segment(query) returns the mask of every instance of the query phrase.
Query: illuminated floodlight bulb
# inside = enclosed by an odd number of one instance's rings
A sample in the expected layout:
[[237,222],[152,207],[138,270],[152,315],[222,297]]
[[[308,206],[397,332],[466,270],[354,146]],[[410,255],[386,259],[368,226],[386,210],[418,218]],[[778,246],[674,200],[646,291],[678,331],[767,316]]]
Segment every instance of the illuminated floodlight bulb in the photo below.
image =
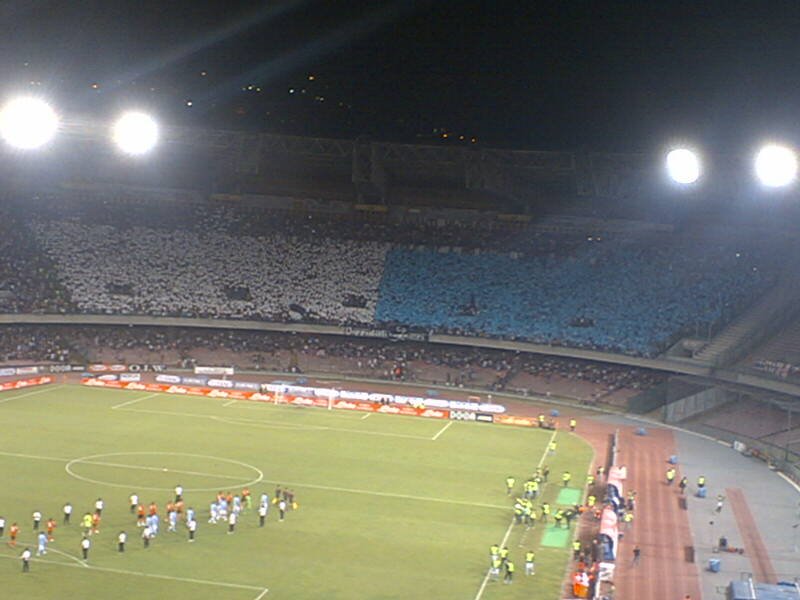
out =
[[159,135],[158,125],[152,117],[144,113],[138,112],[129,112],[122,115],[115,123],[112,130],[112,137],[119,149],[128,154],[137,155],[145,154],[154,148],[158,141]]
[[794,151],[790,148],[785,146],[770,144],[761,148],[755,157],[755,173],[762,184],[768,187],[782,187],[788,185],[794,181],[797,175],[798,168],[797,157]]
[[59,119],[53,108],[44,101],[33,97],[23,97],[9,101],[0,111],[0,135],[10,146],[20,149],[29,150],[38,148],[44,145],[54,137],[58,129]]
[[667,155],[666,160],[666,166],[669,176],[676,182],[682,184],[690,184],[694,183],[699,179],[701,170],[701,164],[698,155],[694,152],[684,148],[671,150]]

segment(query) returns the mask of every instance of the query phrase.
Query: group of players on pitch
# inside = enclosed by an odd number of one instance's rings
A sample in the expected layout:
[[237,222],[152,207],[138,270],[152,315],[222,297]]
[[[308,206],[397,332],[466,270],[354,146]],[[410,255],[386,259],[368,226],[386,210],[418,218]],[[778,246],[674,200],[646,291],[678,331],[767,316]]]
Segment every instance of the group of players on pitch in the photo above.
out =
[[[210,505],[208,524],[227,523],[228,534],[233,534],[242,513],[251,509],[253,502],[249,488],[245,487],[239,495],[220,491]],[[194,542],[198,526],[196,511],[185,504],[183,487],[179,484],[174,489],[174,499],[166,503],[166,532],[177,533],[179,522],[183,522],[188,533],[188,542]],[[153,502],[146,506],[141,502],[137,493],[129,495],[129,512],[136,517],[136,526],[142,529],[141,537],[144,548],[148,548],[151,542],[158,534],[161,527],[161,520],[157,504]],[[271,503],[279,510],[279,521],[284,521],[287,511],[299,508],[293,491],[278,486],[271,501],[266,491],[260,495],[257,510],[259,527],[264,527]],[[93,536],[100,533],[100,525],[105,504],[101,497],[95,501],[93,510],[85,513],[79,522],[82,534],[80,545],[83,561],[88,561]],[[49,518],[42,528],[42,514],[39,510],[32,512],[32,525],[37,547],[36,556],[47,555],[48,544],[54,541],[54,533],[57,526],[55,519]],[[16,548],[21,527],[14,521],[9,530],[9,547]],[[20,556],[23,572],[29,572],[32,555],[31,547],[25,547]],[[126,531],[122,530],[116,536],[117,552],[124,553],[128,539]],[[63,526],[70,526],[73,511],[73,505],[68,502],[63,505]],[[5,518],[0,515],[0,537],[4,537],[6,524]]]

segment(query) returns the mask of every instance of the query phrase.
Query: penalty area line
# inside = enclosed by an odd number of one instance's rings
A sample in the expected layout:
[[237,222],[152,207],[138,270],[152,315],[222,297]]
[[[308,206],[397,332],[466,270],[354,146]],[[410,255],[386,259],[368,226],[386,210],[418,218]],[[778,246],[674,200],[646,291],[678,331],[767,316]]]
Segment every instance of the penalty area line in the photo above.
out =
[[147,395],[127,401],[110,407],[112,410],[117,409],[134,404],[147,399],[154,397],[158,395],[158,393],[152,393]]
[[435,441],[455,422],[451,420],[438,431],[430,440]]
[[[543,465],[549,450],[550,445],[555,439],[557,431],[554,430],[546,445],[543,453],[537,465],[537,469]],[[488,583],[490,575],[490,569],[488,569],[476,594],[474,600],[480,600]],[[505,547],[506,544],[514,525],[514,519],[513,516],[500,545],[500,547]]]
[[45,385],[40,389],[39,389],[21,394],[6,398],[0,399],[0,403],[4,403],[9,401],[31,396],[36,395],[57,389],[63,387],[62,385],[54,385]]
[[253,600],[261,600],[269,591],[269,589],[268,588],[264,588],[262,592]]

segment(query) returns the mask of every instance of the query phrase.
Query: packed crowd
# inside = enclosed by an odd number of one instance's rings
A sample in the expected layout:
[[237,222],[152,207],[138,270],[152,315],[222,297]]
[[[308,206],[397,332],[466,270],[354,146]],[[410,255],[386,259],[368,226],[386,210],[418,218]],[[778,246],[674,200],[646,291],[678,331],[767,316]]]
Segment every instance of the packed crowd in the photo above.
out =
[[73,353],[74,331],[62,328],[35,327],[21,326],[0,326],[0,364],[24,364],[41,362],[50,363],[63,363],[68,361]]
[[46,255],[42,253],[17,215],[6,206],[0,205],[0,312],[9,313],[34,312],[55,313],[65,313],[74,310],[68,294],[58,280],[56,270]]
[[328,239],[298,239],[277,233],[268,237],[239,237],[215,231],[163,230],[135,226],[130,231],[69,222],[37,222],[31,225],[39,242],[54,262],[79,311],[91,313],[170,315],[276,320],[306,320],[330,322],[368,322],[373,314],[387,245]]
[[651,356],[665,349],[677,336],[730,320],[776,280],[780,253],[778,240],[736,240],[721,234],[700,239],[660,233],[637,238],[631,234],[587,239],[574,233],[539,232],[509,225],[506,231],[480,223],[469,226],[406,222],[400,224],[371,215],[335,214],[299,214],[220,204],[120,202],[48,197],[9,205],[2,226],[5,252],[0,260],[0,303],[7,312],[43,311],[225,318],[376,326],[398,324],[442,332],[506,338]]
[[393,321],[461,334],[496,336],[530,340],[548,344],[606,350],[639,355],[653,355],[662,350],[678,333],[731,318],[775,280],[777,256],[764,251],[763,246],[739,253],[734,245],[695,240],[684,244],[677,240],[649,240],[587,245],[570,257],[537,256],[522,260],[509,255],[444,253],[429,249],[393,249],[388,253],[375,320]]

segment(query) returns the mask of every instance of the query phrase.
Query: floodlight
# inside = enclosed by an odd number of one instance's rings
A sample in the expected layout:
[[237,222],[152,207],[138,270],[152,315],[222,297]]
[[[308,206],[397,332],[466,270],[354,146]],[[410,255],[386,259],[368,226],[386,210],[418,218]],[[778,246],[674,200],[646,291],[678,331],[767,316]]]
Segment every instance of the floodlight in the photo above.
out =
[[701,164],[698,155],[689,149],[681,148],[672,150],[667,154],[666,161],[666,166],[669,176],[676,182],[682,184],[691,184],[696,182],[700,178]]
[[771,144],[763,147],[755,157],[755,167],[756,175],[763,185],[770,187],[780,187],[788,185],[793,182],[797,175],[798,167],[796,154],[790,147]]
[[156,145],[159,135],[158,126],[154,119],[145,113],[137,112],[129,112],[122,115],[115,123],[112,130],[112,139],[123,152],[134,155],[139,155],[148,152]]
[[57,131],[59,120],[54,110],[43,100],[32,97],[23,97],[9,101],[0,111],[0,134],[7,143],[13,147],[26,150],[39,148],[51,140]]

